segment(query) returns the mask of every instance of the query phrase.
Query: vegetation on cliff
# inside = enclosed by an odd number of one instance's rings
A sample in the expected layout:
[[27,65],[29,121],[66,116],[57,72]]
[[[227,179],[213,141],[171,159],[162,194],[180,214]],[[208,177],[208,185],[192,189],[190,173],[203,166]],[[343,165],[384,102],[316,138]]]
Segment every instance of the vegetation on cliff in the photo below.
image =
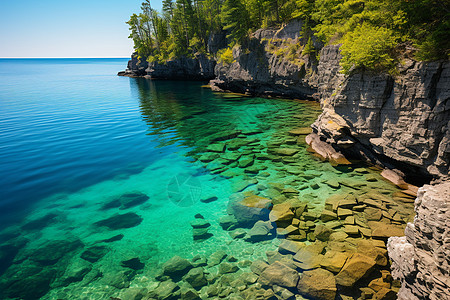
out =
[[[163,0],[163,11],[158,12],[151,8],[150,0],[144,0],[141,14],[133,14],[128,22],[137,52],[149,60],[162,62],[182,56],[191,57],[198,53],[209,54],[208,43],[211,34],[226,31],[229,45],[244,44],[249,37],[249,33],[257,29],[281,25],[294,18],[301,18],[304,22],[303,37],[308,40],[310,52],[313,52],[311,39],[312,35],[323,43],[341,43],[343,72],[349,73],[353,67],[362,67],[375,70],[386,70],[393,71],[397,62],[405,55],[411,55],[420,60],[448,59],[450,55],[450,0],[271,0]],[[227,56],[223,60],[230,61],[229,52],[223,51]]]

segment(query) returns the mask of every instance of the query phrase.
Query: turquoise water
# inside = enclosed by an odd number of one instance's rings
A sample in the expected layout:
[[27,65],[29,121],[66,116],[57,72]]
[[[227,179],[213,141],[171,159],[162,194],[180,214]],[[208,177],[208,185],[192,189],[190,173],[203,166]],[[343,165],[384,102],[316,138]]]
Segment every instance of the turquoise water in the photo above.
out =
[[[0,63],[0,170],[2,174],[0,204],[1,229],[0,236],[0,283],[4,298],[42,299],[109,299],[114,296],[133,300],[129,293],[155,290],[162,263],[177,255],[186,258],[207,257],[221,249],[240,265],[240,272],[249,272],[249,262],[266,257],[266,251],[276,250],[281,240],[274,238],[255,243],[232,237],[220,224],[220,219],[229,214],[229,198],[257,195],[271,199],[274,204],[296,197],[308,203],[309,212],[321,214],[326,199],[337,193],[354,193],[353,185],[366,192],[374,189],[387,196],[398,190],[380,178],[378,170],[361,165],[337,168],[317,158],[307,150],[303,135],[288,134],[291,129],[307,128],[321,111],[317,104],[307,101],[266,99],[214,93],[197,82],[156,81],[115,76],[126,64],[126,59],[2,59]],[[194,239],[191,224],[199,215],[210,223],[209,232]],[[347,179],[347,184],[334,187],[329,181],[334,178]],[[286,156],[275,153],[279,148],[295,150]],[[127,259],[139,263],[127,267]],[[217,272],[214,265],[208,272]],[[409,210],[402,215],[408,218]]]

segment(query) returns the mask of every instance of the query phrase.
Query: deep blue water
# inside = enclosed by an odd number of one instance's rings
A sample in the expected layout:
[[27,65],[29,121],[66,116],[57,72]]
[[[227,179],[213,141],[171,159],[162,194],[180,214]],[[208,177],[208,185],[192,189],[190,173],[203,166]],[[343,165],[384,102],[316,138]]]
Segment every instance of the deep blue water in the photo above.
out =
[[[42,198],[58,192],[71,192],[125,172],[136,173],[151,162],[157,160],[168,151],[157,151],[158,137],[149,138],[148,131],[152,131],[145,121],[142,112],[142,88],[147,89],[153,88],[145,83],[143,87],[138,85],[139,80],[116,76],[117,72],[126,66],[127,59],[0,59],[0,173],[2,177],[0,184],[0,216],[3,225],[10,221],[18,219]],[[173,85],[183,92],[193,84],[167,83]],[[152,117],[157,119],[157,111]]]

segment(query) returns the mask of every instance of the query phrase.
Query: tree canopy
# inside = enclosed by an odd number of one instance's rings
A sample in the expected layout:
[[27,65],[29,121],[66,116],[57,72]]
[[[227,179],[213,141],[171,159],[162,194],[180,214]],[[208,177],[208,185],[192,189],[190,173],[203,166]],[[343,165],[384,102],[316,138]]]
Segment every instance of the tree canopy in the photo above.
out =
[[260,28],[279,26],[295,18],[300,18],[305,26],[302,31],[312,48],[311,35],[324,43],[342,43],[342,67],[347,73],[353,66],[379,70],[393,68],[399,59],[399,52],[406,48],[410,49],[417,60],[425,60],[448,59],[450,55],[450,0],[163,0],[163,7],[161,12],[154,11],[149,0],[142,2],[141,13],[132,15],[128,23],[136,51],[150,61],[162,62],[183,56],[191,57],[198,53],[213,54],[208,52],[208,40],[212,34],[226,31],[229,47],[241,43],[249,38],[249,33]]

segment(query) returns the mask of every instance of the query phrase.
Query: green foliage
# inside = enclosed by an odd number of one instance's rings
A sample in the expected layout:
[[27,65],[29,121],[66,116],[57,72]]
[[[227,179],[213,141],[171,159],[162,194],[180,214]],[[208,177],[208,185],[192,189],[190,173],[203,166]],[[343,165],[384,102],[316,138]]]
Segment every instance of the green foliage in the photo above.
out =
[[345,36],[341,48],[341,53],[343,57],[341,61],[341,65],[344,73],[348,73],[352,67],[361,68],[366,68],[374,70],[387,70],[393,72],[395,65],[391,54],[397,43],[397,39],[393,31],[389,29],[381,27],[375,27],[367,23],[363,23],[362,25],[356,27],[352,32],[348,32]]
[[[300,44],[271,41],[266,44],[266,50],[292,62],[301,63],[298,59],[301,55],[319,55],[313,44],[313,39],[323,43],[342,43],[344,73],[348,72],[353,66],[377,70],[387,70],[392,72],[398,56],[395,49],[403,49],[395,46],[399,43],[415,48],[413,55],[420,60],[448,59],[450,55],[450,0],[162,0],[163,12],[157,12],[150,6],[150,0],[142,2],[141,13],[132,15],[127,23],[130,28],[130,37],[134,42],[134,47],[140,56],[148,57],[150,61],[164,62],[182,56],[192,57],[197,53],[204,53],[209,56],[207,44],[210,34],[226,31],[230,49],[235,44],[247,45],[249,40],[249,33],[261,28],[272,27],[276,28],[294,18],[300,18],[303,23],[301,37],[304,49]],[[230,57],[228,49],[227,55],[228,62]]]
[[302,52],[302,55],[309,55],[316,52],[316,50],[313,44],[311,37],[309,37],[308,41],[305,46]]
[[234,56],[233,58],[232,48],[228,47],[229,48],[222,49],[217,52],[218,60],[219,63],[224,63],[222,64],[228,65],[234,62]]

